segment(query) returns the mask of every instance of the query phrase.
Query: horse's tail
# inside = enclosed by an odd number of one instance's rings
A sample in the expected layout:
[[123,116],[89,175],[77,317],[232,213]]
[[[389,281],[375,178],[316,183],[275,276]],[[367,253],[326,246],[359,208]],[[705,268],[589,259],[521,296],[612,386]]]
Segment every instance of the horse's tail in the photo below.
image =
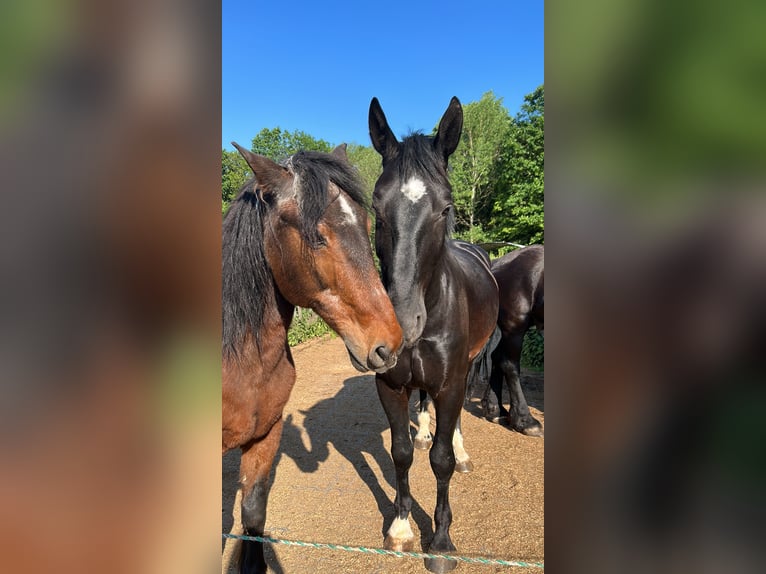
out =
[[470,397],[475,385],[483,383],[488,383],[492,368],[492,353],[499,344],[501,337],[501,331],[497,325],[492,334],[483,348],[474,360],[469,370],[467,381],[466,392],[467,397]]

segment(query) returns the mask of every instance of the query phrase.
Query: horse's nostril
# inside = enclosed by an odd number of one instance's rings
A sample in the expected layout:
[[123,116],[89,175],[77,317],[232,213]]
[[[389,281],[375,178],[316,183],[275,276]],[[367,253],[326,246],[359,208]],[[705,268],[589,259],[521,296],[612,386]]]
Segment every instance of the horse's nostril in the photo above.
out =
[[391,355],[391,351],[384,345],[380,345],[375,349],[375,353],[384,363],[389,359]]

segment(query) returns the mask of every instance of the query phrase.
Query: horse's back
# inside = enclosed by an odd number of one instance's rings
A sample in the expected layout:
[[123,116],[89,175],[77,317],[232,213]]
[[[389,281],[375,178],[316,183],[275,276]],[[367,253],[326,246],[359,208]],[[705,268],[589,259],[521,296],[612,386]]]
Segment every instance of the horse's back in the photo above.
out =
[[544,306],[544,247],[540,245],[532,245],[512,252],[492,261],[491,270],[498,284],[500,303],[500,321],[508,324],[515,323],[527,323],[531,318],[542,329]]
[[478,246],[459,240],[453,240],[448,244],[451,250],[459,264],[465,278],[464,285],[468,306],[469,322],[469,357],[471,361],[482,349],[494,330],[497,321],[499,300],[497,284],[492,272],[489,257],[485,251]]

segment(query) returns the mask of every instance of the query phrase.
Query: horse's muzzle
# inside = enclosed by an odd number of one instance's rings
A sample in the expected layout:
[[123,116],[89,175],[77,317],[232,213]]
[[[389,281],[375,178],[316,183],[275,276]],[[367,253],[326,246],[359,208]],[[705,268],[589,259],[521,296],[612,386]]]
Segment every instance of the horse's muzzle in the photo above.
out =
[[397,352],[385,345],[379,345],[370,352],[367,363],[370,369],[378,373],[382,373],[395,366],[397,359]]
[[380,344],[373,348],[364,362],[353,352],[351,348],[347,345],[347,349],[352,365],[361,372],[365,372],[371,370],[377,373],[382,373],[395,366],[397,359],[397,352],[384,344]]

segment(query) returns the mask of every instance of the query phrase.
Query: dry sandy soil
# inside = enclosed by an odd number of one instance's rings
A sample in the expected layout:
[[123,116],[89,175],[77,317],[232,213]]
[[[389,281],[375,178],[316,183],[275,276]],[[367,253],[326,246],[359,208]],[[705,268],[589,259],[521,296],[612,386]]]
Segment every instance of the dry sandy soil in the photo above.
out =
[[[298,380],[285,412],[285,427],[273,474],[273,485],[269,499],[266,528],[272,536],[286,539],[381,548],[385,531],[393,520],[394,468],[389,454],[390,436],[385,416],[377,398],[373,376],[354,371],[341,340],[327,337],[294,348]],[[459,554],[513,560],[544,561],[544,439],[527,437],[481,419],[478,391],[463,411],[462,422],[466,448],[476,467],[471,474],[454,474],[449,492],[453,515],[451,535]],[[421,560],[279,545],[265,548],[270,571],[290,574],[427,573]],[[426,551],[433,533],[432,513],[435,506],[435,482],[426,451],[417,451],[409,477],[414,501],[411,523],[417,539],[415,551]],[[223,458],[223,532],[241,533],[237,484],[239,452],[230,452]],[[535,417],[544,422],[543,376],[525,372],[522,377],[525,394]],[[469,573],[512,572],[540,572],[536,569],[460,563],[456,572]],[[238,542],[227,539],[222,546],[222,573],[236,573]],[[411,402],[411,419],[415,421],[415,396]]]

